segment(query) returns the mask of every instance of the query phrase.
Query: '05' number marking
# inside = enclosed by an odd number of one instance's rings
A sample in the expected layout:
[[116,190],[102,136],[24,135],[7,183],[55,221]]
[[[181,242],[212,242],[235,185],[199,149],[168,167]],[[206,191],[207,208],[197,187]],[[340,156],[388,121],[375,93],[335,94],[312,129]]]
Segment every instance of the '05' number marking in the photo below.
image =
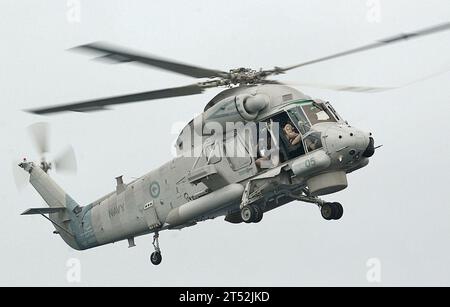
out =
[[316,164],[316,162],[314,158],[310,158],[306,160],[305,163],[305,167],[307,168],[314,167]]

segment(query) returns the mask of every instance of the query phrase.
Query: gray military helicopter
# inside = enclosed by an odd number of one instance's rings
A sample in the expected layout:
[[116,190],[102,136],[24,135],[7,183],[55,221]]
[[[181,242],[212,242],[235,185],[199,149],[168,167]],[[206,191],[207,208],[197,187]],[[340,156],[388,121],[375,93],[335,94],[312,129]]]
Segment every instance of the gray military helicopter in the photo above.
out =
[[[40,162],[23,161],[18,165],[30,174],[29,181],[50,207],[28,209],[23,214],[40,214],[54,224],[56,231],[69,246],[77,250],[83,250],[127,239],[130,247],[135,246],[134,237],[152,233],[154,250],[149,258],[156,266],[162,259],[158,238],[161,230],[186,228],[202,221],[222,216],[230,223],[259,223],[266,212],[295,200],[316,204],[325,220],[337,220],[343,216],[342,204],[322,200],[319,196],[337,192],[347,187],[347,174],[366,166],[376,149],[372,135],[348,124],[329,102],[313,98],[268,77],[285,73],[290,70],[414,38],[450,29],[450,22],[414,32],[387,38],[368,45],[291,66],[257,70],[245,68],[233,69],[227,72],[188,65],[132,52],[100,43],[80,46],[76,49],[102,54],[101,58],[117,63],[135,62],[205,80],[191,85],[35,109],[27,111],[37,114],[47,114],[65,111],[87,112],[101,110],[113,105],[164,98],[201,94],[207,88],[228,87],[207,103],[202,114],[190,122],[181,132],[176,143],[177,157],[158,168],[128,183],[124,183],[121,176],[116,178],[116,190],[82,207],[49,177],[48,172],[53,166],[43,158]],[[386,88],[358,87],[336,87],[333,89],[362,92],[376,92]],[[44,133],[38,133],[41,143],[47,142]]]

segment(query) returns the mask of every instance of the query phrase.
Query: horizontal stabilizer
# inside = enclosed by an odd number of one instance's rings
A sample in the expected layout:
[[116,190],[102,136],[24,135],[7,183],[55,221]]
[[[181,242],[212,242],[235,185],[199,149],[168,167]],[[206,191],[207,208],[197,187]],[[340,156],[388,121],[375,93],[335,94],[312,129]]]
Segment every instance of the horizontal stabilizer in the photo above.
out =
[[66,207],[48,207],[46,208],[32,208],[28,209],[21,214],[21,215],[25,215],[44,214],[48,214],[60,212],[66,210]]

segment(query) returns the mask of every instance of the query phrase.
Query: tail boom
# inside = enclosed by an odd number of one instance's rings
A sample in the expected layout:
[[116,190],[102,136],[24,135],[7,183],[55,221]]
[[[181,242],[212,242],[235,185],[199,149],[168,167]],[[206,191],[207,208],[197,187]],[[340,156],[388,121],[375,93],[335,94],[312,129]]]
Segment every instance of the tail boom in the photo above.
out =
[[30,174],[29,180],[31,184],[49,206],[47,210],[36,208],[25,211],[24,214],[49,214],[48,219],[54,224],[55,228],[62,238],[68,245],[77,250],[82,250],[93,247],[99,244],[92,230],[89,207],[80,207],[77,202],[70,197],[46,172],[37,165],[32,162],[28,162],[24,161],[18,165]]

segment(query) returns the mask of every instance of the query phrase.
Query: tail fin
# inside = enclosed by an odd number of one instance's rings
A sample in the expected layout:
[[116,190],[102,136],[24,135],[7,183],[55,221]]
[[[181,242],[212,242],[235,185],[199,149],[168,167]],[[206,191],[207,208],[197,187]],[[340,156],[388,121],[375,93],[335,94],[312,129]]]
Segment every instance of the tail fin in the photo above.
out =
[[[79,221],[76,216],[82,209],[69,195],[65,193],[61,187],[55,183],[41,167],[31,162],[25,161],[18,165],[30,174],[30,182],[36,190],[46,202],[50,208],[33,208],[24,212],[23,215],[34,214],[40,214],[53,223],[57,231],[56,231],[68,245],[75,249],[80,250],[86,248],[85,246],[81,246],[77,238],[82,233]],[[45,213],[50,216],[46,218]]]
[[66,193],[64,191],[54,180],[50,178],[46,172],[32,162],[25,162],[25,161],[18,165],[30,174],[30,182],[36,190],[51,208],[59,208],[64,207],[71,211],[77,208],[78,204]]

